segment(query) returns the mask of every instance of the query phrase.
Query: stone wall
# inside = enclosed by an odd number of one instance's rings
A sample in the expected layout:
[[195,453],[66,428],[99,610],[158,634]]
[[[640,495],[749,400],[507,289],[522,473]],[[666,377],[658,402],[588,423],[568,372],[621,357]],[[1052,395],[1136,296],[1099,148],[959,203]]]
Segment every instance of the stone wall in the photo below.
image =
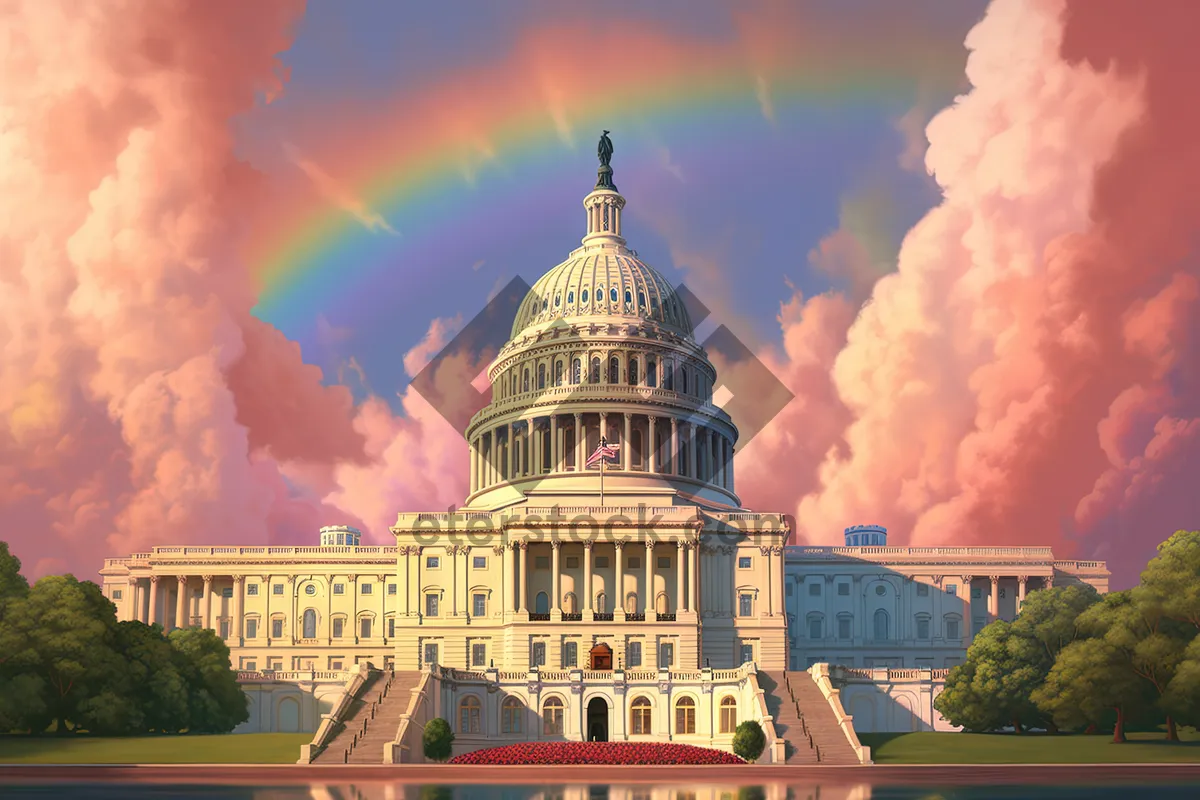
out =
[[828,666],[829,676],[834,687],[839,689],[842,705],[851,716],[855,731],[859,733],[931,731],[957,732],[961,729],[951,725],[933,707],[934,701],[944,688],[947,669],[869,669]]

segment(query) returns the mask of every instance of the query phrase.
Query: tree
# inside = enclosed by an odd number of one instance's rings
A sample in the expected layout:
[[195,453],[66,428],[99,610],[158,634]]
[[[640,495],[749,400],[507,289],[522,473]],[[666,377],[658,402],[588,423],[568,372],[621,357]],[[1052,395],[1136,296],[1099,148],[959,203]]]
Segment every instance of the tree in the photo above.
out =
[[1059,654],[1043,685],[1033,691],[1032,700],[1043,712],[1051,716],[1060,727],[1075,728],[1103,724],[1108,711],[1115,711],[1114,742],[1126,742],[1125,727],[1127,715],[1138,711],[1150,702],[1146,683],[1133,674],[1124,655],[1102,638],[1078,640],[1064,648]]
[[444,761],[451,757],[452,751],[452,745],[455,737],[450,725],[444,718],[435,718],[425,725],[422,735],[423,750],[426,758],[433,761]]
[[1200,727],[1200,635],[1192,640],[1176,670],[1164,694],[1163,700],[1178,720],[1196,727]]
[[1111,593],[1079,616],[1079,625],[1082,630],[1101,637],[1121,655],[1131,672],[1153,688],[1156,706],[1166,713],[1168,740],[1178,741],[1175,720],[1164,696],[1194,634],[1190,626],[1167,617],[1163,609],[1164,599],[1141,586],[1131,590]]
[[1030,593],[1022,605],[1019,615],[1013,623],[1014,632],[1032,638],[1038,642],[1047,657],[1046,669],[1047,674],[1061,649],[1082,637],[1077,625],[1078,615],[1101,600],[1101,595],[1091,585],[1073,585],[1039,590]]
[[756,762],[765,748],[766,742],[765,734],[759,723],[753,720],[745,720],[738,725],[735,731],[732,743],[734,753],[748,762]]
[[[21,561],[15,556],[11,555],[7,542],[0,541],[0,620],[4,617],[6,604],[10,601],[22,598],[28,595],[29,586],[27,581],[20,571]],[[0,652],[0,664],[4,659],[4,655]]]
[[1180,530],[1158,546],[1158,553],[1148,564],[1141,576],[1141,587],[1161,600],[1162,613],[1175,621],[1187,623],[1200,632],[1200,531],[1186,531]]
[[191,733],[227,733],[249,719],[249,700],[238,684],[236,673],[231,669],[229,648],[213,630],[198,628],[174,629],[167,638],[173,651],[173,662],[187,691],[187,710],[185,726]]
[[127,701],[138,710],[139,720],[138,732],[155,731],[167,733],[178,732],[188,726],[188,686],[178,667],[176,652],[158,625],[150,626],[138,621],[125,621],[118,624],[117,635],[118,646],[126,661],[129,680]]
[[1042,720],[1039,711],[1031,699],[1032,692],[1041,685],[1049,669],[1050,660],[1039,642],[1012,623],[997,621],[985,627],[974,639],[968,650],[966,663],[953,668],[947,677],[944,689],[935,701],[935,708],[951,723],[973,731],[988,731],[1011,725],[1017,732]]

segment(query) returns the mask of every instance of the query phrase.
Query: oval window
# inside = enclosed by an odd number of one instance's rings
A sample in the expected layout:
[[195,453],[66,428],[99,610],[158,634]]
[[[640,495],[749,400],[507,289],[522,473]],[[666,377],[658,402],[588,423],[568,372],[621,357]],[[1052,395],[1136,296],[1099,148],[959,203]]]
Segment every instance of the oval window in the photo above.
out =
[[548,299],[544,299],[543,301],[542,310],[546,311],[548,307]]
[[883,596],[886,592],[886,588],[882,585],[878,585],[875,591],[878,596]]
[[574,293],[575,292],[571,291],[568,294],[567,299],[567,303],[569,304],[573,304],[574,302]]
[[305,588],[305,593],[308,595],[315,595],[316,591],[316,587],[312,584],[308,584]]
[[581,302],[584,304],[588,304],[589,292],[587,289],[584,289],[581,294]]
[[614,303],[618,302],[618,291],[616,287],[612,287],[610,290],[610,301]]

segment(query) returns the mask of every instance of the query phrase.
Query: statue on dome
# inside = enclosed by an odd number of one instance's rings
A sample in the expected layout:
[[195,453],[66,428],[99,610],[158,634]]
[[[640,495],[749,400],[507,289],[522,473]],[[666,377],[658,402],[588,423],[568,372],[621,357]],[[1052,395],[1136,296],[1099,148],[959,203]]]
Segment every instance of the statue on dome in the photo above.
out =
[[611,140],[608,135],[610,131],[604,130],[598,144],[598,155],[600,163],[602,167],[609,167],[613,151],[613,145]]

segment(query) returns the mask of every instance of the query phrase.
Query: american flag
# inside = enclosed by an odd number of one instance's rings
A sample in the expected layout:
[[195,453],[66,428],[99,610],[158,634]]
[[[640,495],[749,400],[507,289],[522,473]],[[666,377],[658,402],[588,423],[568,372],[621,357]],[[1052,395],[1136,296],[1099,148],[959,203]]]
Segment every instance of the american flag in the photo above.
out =
[[595,464],[604,461],[616,462],[618,455],[619,445],[614,444],[610,444],[602,438],[597,448],[585,462],[585,468],[589,468]]

